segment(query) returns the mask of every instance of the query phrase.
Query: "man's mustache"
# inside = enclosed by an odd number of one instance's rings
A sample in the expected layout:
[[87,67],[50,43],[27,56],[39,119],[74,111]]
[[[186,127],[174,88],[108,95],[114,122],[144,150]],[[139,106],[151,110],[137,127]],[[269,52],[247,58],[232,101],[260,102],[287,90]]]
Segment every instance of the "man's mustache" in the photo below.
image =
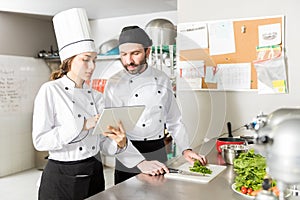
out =
[[133,63],[128,63],[130,64],[126,64],[125,67],[132,66],[136,67],[140,65],[138,65]]

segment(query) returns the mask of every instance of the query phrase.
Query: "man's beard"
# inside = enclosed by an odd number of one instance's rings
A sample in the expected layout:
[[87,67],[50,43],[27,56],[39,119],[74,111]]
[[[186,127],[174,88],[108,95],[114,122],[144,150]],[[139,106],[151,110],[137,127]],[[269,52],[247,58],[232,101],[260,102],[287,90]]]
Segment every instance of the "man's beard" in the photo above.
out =
[[[129,73],[133,75],[140,73],[144,68],[146,64],[147,67],[147,63],[145,59],[141,64],[137,65],[137,64],[132,63],[125,65],[123,65],[124,67],[127,71]],[[129,70],[128,67],[130,66],[134,66],[136,68],[133,70]]]

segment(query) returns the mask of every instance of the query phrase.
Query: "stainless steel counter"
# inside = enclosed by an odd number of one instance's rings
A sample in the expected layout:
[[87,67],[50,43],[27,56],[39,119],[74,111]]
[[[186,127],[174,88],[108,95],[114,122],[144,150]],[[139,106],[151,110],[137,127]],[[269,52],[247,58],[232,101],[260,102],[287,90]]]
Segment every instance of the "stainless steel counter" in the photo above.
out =
[[[235,193],[231,188],[231,186],[234,181],[234,177],[233,166],[227,164],[227,168],[220,174],[208,183],[206,184],[202,184],[185,181],[167,179],[162,176],[149,176],[144,174],[140,174],[126,181],[112,187],[87,199],[90,200],[97,200],[101,199],[110,200],[163,200],[167,199],[178,200],[191,200],[196,199],[215,200],[219,199],[234,200],[241,200],[246,199],[240,195]],[[220,154],[219,155],[214,147],[211,152],[207,156],[210,164],[226,165],[225,164]],[[182,157],[172,162],[171,167],[175,167],[181,165],[184,161]]]

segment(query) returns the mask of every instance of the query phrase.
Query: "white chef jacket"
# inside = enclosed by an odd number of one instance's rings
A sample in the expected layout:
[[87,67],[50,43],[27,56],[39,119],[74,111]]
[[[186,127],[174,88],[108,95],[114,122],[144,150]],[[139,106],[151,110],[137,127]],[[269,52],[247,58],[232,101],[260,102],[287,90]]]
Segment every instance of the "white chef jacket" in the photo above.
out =
[[[108,107],[131,106],[136,105],[145,105],[145,109],[140,118],[135,128],[131,131],[127,131],[127,137],[131,140],[143,141],[160,139],[164,137],[164,124],[166,124],[168,131],[174,139],[180,151],[190,148],[188,136],[184,125],[182,121],[181,113],[173,93],[170,79],[165,73],[150,66],[143,73],[136,75],[129,74],[125,69],[117,73],[110,78],[106,84],[104,94],[105,106]],[[130,162],[134,166],[144,159],[137,149],[132,148],[130,153],[127,151],[117,155],[117,158],[125,165]]]
[[112,140],[101,135],[92,135],[93,128],[88,131],[83,131],[84,120],[102,112],[103,108],[103,94],[89,88],[84,84],[83,89],[75,88],[75,83],[65,75],[62,78],[44,83],[41,87],[35,99],[33,115],[33,127],[32,134],[34,147],[40,151],[49,151],[49,159],[61,161],[73,161],[85,159],[95,155],[101,150],[104,150],[104,153],[112,155],[118,151],[116,143]]

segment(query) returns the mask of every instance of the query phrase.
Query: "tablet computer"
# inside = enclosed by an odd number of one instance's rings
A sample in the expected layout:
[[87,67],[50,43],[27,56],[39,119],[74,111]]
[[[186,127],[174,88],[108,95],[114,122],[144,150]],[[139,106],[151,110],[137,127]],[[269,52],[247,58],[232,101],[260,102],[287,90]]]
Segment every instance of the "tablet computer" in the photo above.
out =
[[103,112],[102,112],[98,121],[94,129],[92,134],[101,134],[104,132],[108,131],[107,127],[110,126],[108,125],[117,127],[120,120],[123,124],[125,131],[128,131],[133,130],[136,124],[139,119],[145,108],[145,107],[146,106],[142,105],[140,106],[128,106],[118,107],[104,108]]

